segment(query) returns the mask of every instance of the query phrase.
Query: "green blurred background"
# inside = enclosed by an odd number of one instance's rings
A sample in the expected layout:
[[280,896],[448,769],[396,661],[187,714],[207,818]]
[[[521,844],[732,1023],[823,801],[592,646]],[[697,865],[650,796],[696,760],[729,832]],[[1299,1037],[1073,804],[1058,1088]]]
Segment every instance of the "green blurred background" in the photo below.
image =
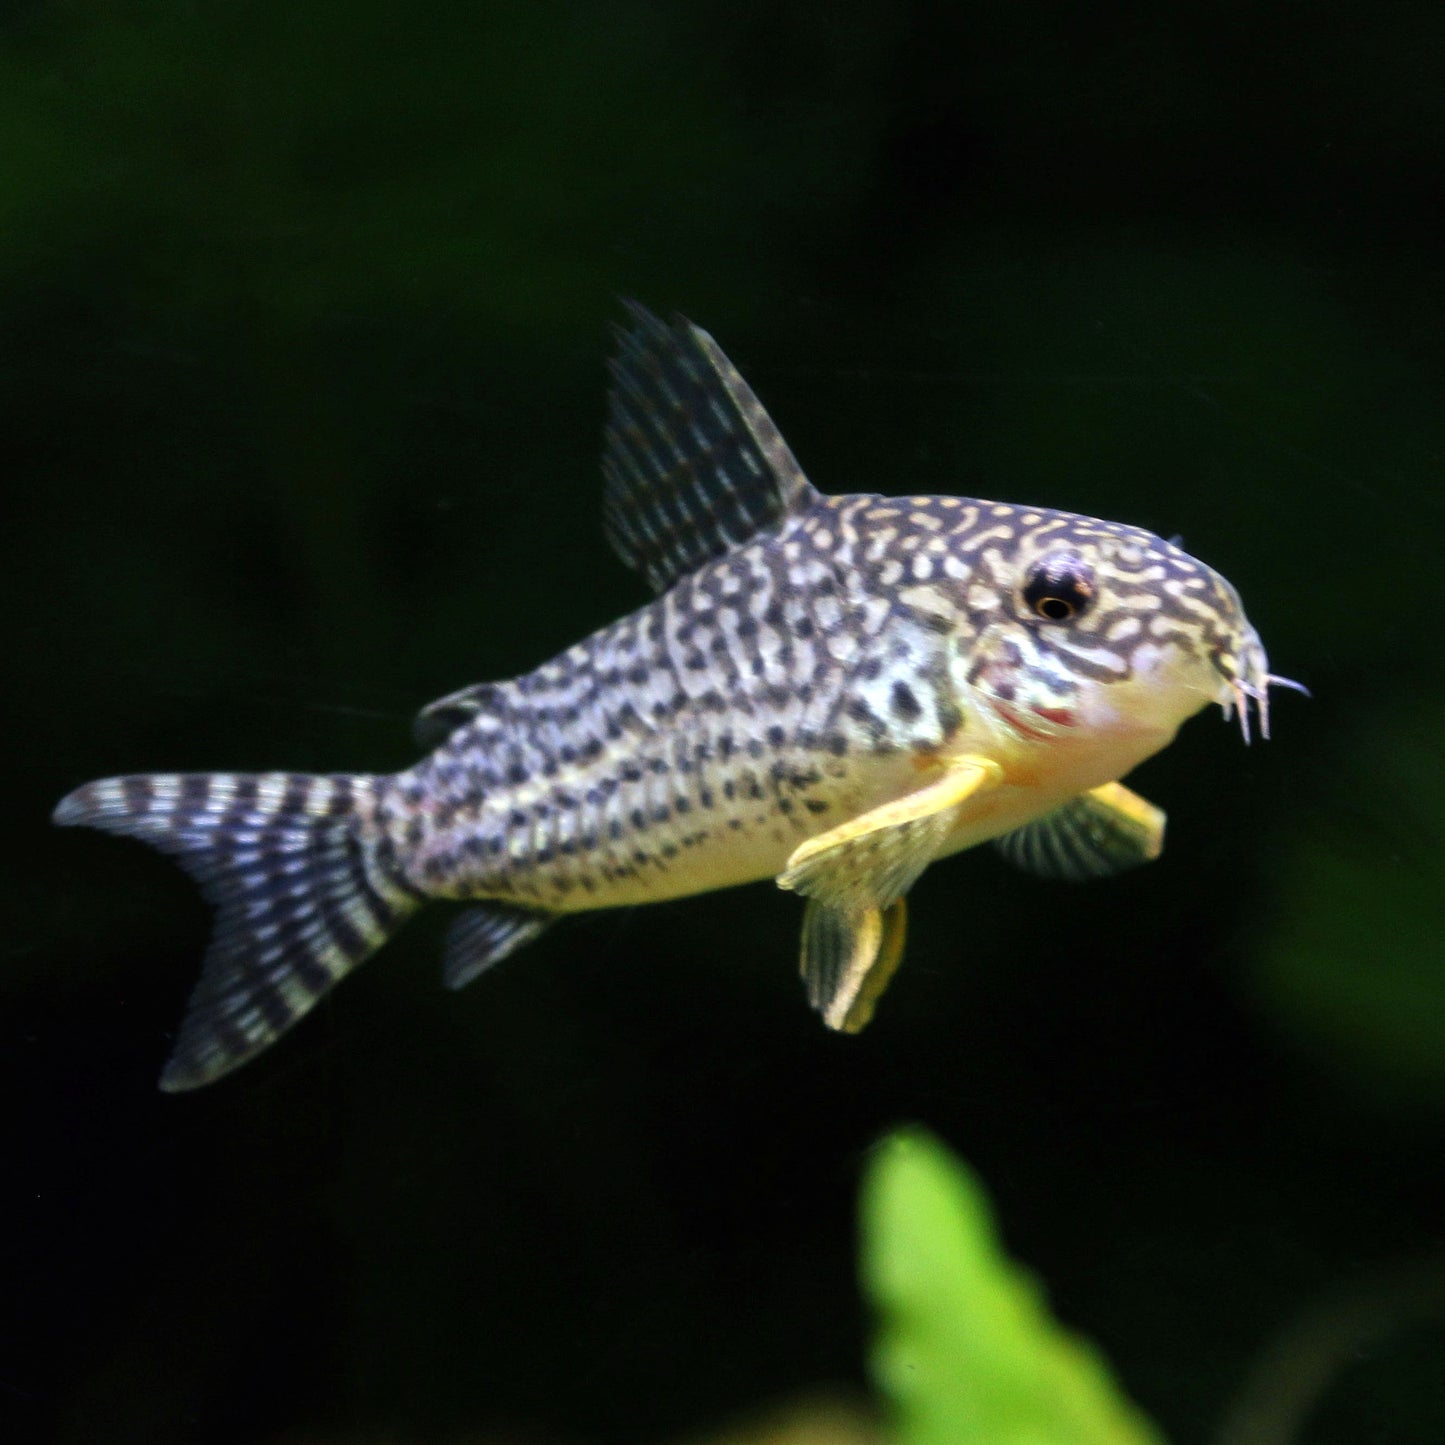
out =
[[[897,1121],[922,1120],[971,1162],[991,1192],[1006,1240],[1176,1445],[1209,1442],[1278,1339],[1383,1278],[1383,1305],[1326,1380],[1305,1440],[1432,1443],[1444,1437],[1441,1145],[1445,1084],[1441,594],[1445,463],[1445,9],[1436,4],[1148,6],[701,3],[13,1],[0,10],[0,445],[10,847],[0,882],[0,1138],[0,1435],[8,1442],[662,1442],[819,1390],[862,1389],[868,1321],[855,1284],[854,1195],[869,1145]],[[443,910],[427,915],[258,1064],[197,1097],[163,1098],[153,1087],[206,940],[207,912],[183,876],[145,849],[47,827],[53,801],[88,777],[154,769],[390,770],[410,762],[409,716],[437,694],[524,669],[646,598],[600,538],[597,454],[610,326],[624,294],[695,318],[729,350],[824,491],[960,492],[1081,510],[1173,533],[1238,584],[1277,670],[1310,683],[1315,700],[1279,699],[1274,742],[1247,750],[1215,714],[1195,721],[1137,784],[1172,815],[1166,858],[1137,875],[1079,890],[1018,877],[990,854],[949,861],[915,889],[910,959],[865,1036],[826,1036],[795,976],[797,901],[766,887],[578,921],[456,997],[438,982]]]

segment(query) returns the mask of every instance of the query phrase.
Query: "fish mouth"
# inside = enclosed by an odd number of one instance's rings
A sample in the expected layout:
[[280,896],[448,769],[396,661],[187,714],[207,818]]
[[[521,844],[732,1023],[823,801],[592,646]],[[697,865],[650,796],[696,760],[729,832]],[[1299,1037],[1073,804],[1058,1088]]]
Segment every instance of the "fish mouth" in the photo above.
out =
[[1252,740],[1251,709],[1254,714],[1261,739],[1269,740],[1269,688],[1278,687],[1297,692],[1307,697],[1311,696],[1309,689],[1300,682],[1269,672],[1266,655],[1257,637],[1251,637],[1241,652],[1241,666],[1233,674],[1216,661],[1216,667],[1224,679],[1223,693],[1217,699],[1227,722],[1237,716],[1242,738],[1247,746]]

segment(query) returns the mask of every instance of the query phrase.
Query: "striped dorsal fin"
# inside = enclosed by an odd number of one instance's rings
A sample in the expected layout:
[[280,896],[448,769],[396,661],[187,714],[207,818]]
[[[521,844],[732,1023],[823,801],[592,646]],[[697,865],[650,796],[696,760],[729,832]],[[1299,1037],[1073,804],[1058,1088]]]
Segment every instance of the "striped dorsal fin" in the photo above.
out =
[[633,325],[618,329],[619,351],[609,364],[613,381],[604,436],[604,521],[609,540],[624,562],[640,571],[657,592],[665,591],[681,577],[780,523],[787,515],[806,508],[818,496],[758,399],[710,336],[679,315],[668,325],[634,301],[626,303]]

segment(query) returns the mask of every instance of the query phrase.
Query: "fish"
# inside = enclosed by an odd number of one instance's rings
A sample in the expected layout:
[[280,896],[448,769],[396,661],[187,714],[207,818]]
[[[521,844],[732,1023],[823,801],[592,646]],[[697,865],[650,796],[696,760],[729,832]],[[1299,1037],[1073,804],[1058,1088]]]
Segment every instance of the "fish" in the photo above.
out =
[[1212,703],[1268,737],[1270,687],[1304,688],[1275,674],[1230,582],[1171,543],[1141,528],[1057,510],[948,495],[823,494],[808,480],[769,414],[711,336],[679,314],[666,321],[632,301],[613,356],[602,465],[604,530],[615,552],[650,585],[654,599],[520,677],[469,686],[423,708],[415,725],[423,759],[397,774],[140,774],[89,781],[59,802],[52,820],[143,840],[187,869],[216,911],[212,938],[159,1087],[172,1093],[212,1083],[271,1045],[427,902],[462,902],[443,944],[443,981],[460,989],[569,914],[655,902],[772,878],[804,900],[800,966],[808,1000],[828,1028],[851,1034],[864,1028],[903,958],[908,890],[934,860],[989,842],[1014,866],[1049,880],[1115,875],[1160,855],[1166,816],[1119,780],[1172,741],[1182,722]]

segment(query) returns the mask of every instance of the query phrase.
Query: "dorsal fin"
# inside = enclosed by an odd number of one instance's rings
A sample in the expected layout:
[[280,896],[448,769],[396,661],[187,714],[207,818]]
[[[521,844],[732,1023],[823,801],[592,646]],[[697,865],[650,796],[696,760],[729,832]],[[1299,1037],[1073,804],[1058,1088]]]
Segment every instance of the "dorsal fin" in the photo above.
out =
[[665,591],[684,574],[742,544],[818,497],[778,430],[741,376],[709,335],[679,315],[669,325],[635,302],[627,301],[632,327],[617,329],[620,350],[609,366],[613,381],[604,436],[604,520],[608,538],[625,563],[640,570],[657,592]]

